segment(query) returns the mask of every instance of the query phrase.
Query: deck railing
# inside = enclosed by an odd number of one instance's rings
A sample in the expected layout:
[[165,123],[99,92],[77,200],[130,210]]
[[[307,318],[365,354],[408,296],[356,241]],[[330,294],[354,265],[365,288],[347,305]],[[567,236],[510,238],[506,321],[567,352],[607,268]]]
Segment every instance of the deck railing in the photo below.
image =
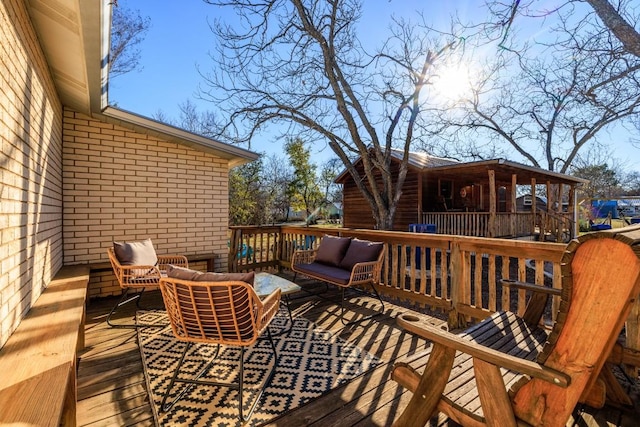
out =
[[309,249],[317,246],[322,236],[326,234],[339,235],[384,242],[387,252],[383,272],[381,292],[389,296],[420,306],[428,306],[448,313],[450,323],[454,326],[486,317],[496,310],[507,309],[523,314],[525,306],[524,293],[511,293],[500,285],[500,279],[505,278],[542,284],[559,288],[561,284],[559,264],[565,245],[538,242],[405,232],[283,226],[259,227],[231,227],[230,247],[229,262],[229,271],[268,270],[290,268],[291,256],[296,249]]
[[[387,251],[379,291],[386,296],[412,304],[416,310],[426,307],[447,313],[450,327],[460,327],[484,318],[497,310],[507,309],[523,315],[526,303],[524,291],[509,291],[499,283],[502,278],[530,282],[558,288],[562,286],[560,263],[566,244],[556,243],[406,232],[282,226],[230,227],[229,271],[273,271],[290,268],[291,256],[296,249],[316,248],[323,235],[331,234],[384,242]],[[625,345],[615,348],[609,360],[640,368],[640,298],[634,305],[625,327]],[[551,325],[559,303],[559,297],[553,297],[542,321]],[[636,368],[629,368],[632,375]]]

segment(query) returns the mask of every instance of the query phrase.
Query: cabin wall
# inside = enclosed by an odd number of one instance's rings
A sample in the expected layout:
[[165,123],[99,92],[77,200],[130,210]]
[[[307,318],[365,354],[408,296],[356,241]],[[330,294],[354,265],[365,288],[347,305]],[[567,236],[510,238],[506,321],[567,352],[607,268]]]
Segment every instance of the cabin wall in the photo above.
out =
[[[370,205],[355,184],[355,183],[349,174],[345,179],[343,185],[343,227],[352,228],[375,229],[375,223]],[[419,208],[420,201],[418,196],[419,186],[419,172],[410,169],[407,174],[403,189],[403,193],[400,198],[395,216],[393,230],[402,231],[408,231],[409,224],[419,222],[420,215]],[[397,177],[399,169],[399,163],[393,161],[392,166],[392,175]],[[379,184],[382,179],[378,179]]]
[[2,0],[0,4],[0,109],[0,143],[2,147],[0,158],[0,347],[4,345],[21,320],[62,265],[63,258],[62,235],[62,108],[46,61],[23,0]]

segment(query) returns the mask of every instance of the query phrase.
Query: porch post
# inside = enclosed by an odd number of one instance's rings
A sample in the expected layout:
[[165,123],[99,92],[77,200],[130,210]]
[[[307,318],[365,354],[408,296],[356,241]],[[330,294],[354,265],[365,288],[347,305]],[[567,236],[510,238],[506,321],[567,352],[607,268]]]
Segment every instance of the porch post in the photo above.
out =
[[[551,230],[551,215],[549,214],[553,212],[553,195],[551,187],[550,181],[546,181],[545,186],[546,186],[547,200],[547,209],[545,217],[544,226],[545,231],[547,230]],[[546,231],[545,233],[545,241],[546,239]]]
[[240,246],[242,239],[242,229],[238,227],[231,227],[231,235],[229,247],[228,264],[228,272],[237,272],[238,258],[238,249]]
[[417,212],[417,217],[415,222],[418,223],[422,223],[423,221],[422,217],[423,205],[423,173],[421,172],[419,173],[418,174],[418,189]]
[[[537,207],[536,184],[536,179],[532,177],[531,182],[531,186],[532,208],[531,206],[532,212],[532,221],[531,228],[532,236],[535,231],[537,220]],[[541,229],[539,231],[539,240],[543,240],[543,233]]]
[[496,233],[496,193],[495,170],[488,170],[489,184],[489,194],[490,198],[489,202],[490,206],[489,229],[488,237],[494,237]]
[[556,224],[557,222],[556,231],[556,242],[561,242],[561,238],[564,230],[567,226],[566,222],[566,218],[563,212],[563,202],[564,184],[560,183],[556,185],[558,189],[557,196],[557,209],[556,213],[557,217]]
[[578,226],[576,212],[577,212],[576,205],[576,184],[571,184],[570,186],[568,204],[568,211],[570,220],[569,229],[570,234],[569,238],[572,239],[578,236]]
[[510,228],[511,228],[510,232],[513,237],[517,236],[516,229],[517,210],[516,207],[516,197],[517,175],[512,173],[511,192],[511,210]]

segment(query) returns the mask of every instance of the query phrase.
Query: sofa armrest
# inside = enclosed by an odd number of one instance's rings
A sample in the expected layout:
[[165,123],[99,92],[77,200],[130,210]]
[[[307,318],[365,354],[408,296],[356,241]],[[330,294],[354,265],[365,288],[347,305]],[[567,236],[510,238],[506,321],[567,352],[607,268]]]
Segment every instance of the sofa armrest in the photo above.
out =
[[350,284],[356,284],[362,282],[368,282],[373,279],[376,284],[379,280],[379,263],[376,261],[369,262],[364,262],[355,264],[351,272]]
[[313,249],[309,250],[297,250],[293,253],[291,261],[292,270],[296,265],[303,264],[309,264],[314,262],[317,253],[317,249]]

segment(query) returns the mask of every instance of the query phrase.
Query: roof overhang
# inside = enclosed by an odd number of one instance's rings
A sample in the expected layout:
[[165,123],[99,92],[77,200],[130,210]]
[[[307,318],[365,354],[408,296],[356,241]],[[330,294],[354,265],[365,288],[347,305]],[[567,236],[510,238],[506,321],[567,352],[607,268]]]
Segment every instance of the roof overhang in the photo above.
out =
[[462,177],[471,179],[475,177],[486,179],[489,170],[493,170],[496,175],[496,180],[504,182],[511,182],[512,176],[516,175],[516,183],[519,185],[530,185],[534,178],[538,184],[543,184],[548,181],[554,184],[581,185],[588,182],[587,180],[556,172],[546,170],[503,159],[495,159],[481,161],[461,163],[435,167],[424,169],[427,174],[434,174],[441,178],[460,180]]
[[116,108],[108,106],[108,69],[112,0],[25,0],[34,27],[51,72],[62,105],[74,110],[129,129],[165,140],[175,142],[202,151],[210,153],[227,160],[230,168],[255,160],[260,156],[256,153],[228,144],[223,143]]
[[255,160],[259,158],[260,154],[233,145],[221,142],[195,134],[173,126],[153,120],[137,114],[113,107],[107,107],[100,113],[93,114],[93,116],[105,122],[110,123],[138,132],[153,136],[166,141],[173,142],[204,152],[207,152],[221,158],[228,160],[229,168],[241,165]]
[[[435,175],[441,179],[448,179],[458,181],[462,179],[481,182],[485,181],[488,177],[488,171],[493,170],[496,176],[496,180],[502,182],[512,182],[512,176],[516,176],[516,184],[521,185],[530,185],[534,178],[539,185],[548,182],[555,184],[580,185],[585,184],[588,180],[519,163],[503,159],[497,159],[469,162],[457,162],[433,156],[427,156],[425,161],[418,158],[408,163],[409,169],[414,169],[426,174]],[[348,171],[344,170],[335,180],[336,183],[343,183],[349,176]],[[392,159],[399,161],[402,159],[393,153]],[[432,165],[437,162],[448,162],[448,164]],[[362,158],[358,158],[354,164],[360,162]]]
[[109,37],[111,14],[111,4],[109,0],[26,0],[26,5],[48,64],[62,104],[80,112],[88,114],[92,111],[99,111],[106,105]]

